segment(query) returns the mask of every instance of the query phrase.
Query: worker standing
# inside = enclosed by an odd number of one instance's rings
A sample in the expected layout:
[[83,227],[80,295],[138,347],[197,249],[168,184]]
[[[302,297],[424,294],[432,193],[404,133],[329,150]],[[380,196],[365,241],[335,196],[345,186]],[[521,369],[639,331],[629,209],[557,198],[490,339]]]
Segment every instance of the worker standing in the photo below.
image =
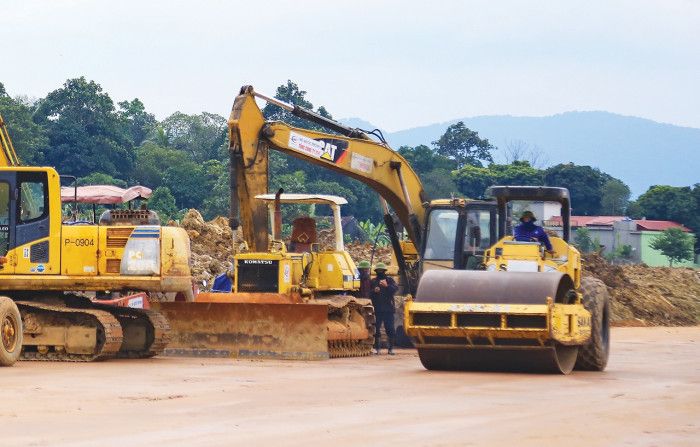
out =
[[394,279],[386,275],[387,268],[384,263],[378,262],[375,268],[376,277],[371,281],[371,290],[370,297],[375,310],[376,320],[375,343],[375,348],[374,353],[379,354],[381,345],[381,330],[382,324],[387,335],[388,345],[388,355],[394,355],[393,346],[395,334],[394,319],[394,296],[398,289],[398,287]]
[[359,297],[364,298],[370,298],[371,288],[371,276],[370,272],[371,268],[371,265],[369,261],[364,260],[359,262],[358,267],[359,276],[360,282]]

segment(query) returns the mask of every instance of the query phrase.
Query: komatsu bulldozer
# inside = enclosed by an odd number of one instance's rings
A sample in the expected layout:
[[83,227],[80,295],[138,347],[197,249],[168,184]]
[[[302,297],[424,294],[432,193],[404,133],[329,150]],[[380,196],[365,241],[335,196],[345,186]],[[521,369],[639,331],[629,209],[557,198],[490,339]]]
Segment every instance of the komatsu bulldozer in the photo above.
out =
[[192,298],[192,280],[189,267],[189,239],[184,229],[160,226],[157,216],[147,210],[116,210],[107,212],[99,225],[68,219],[64,221],[60,192],[62,179],[53,167],[22,167],[0,116],[0,253],[0,365],[7,366],[20,359],[39,360],[91,361],[117,357],[148,357],[159,354],[167,344],[169,327],[163,316],[153,311],[101,305],[93,302],[80,292],[105,292],[138,291],[179,293]]
[[[311,360],[368,355],[373,345],[374,335],[374,313],[370,300],[356,297],[359,287],[359,276],[355,264],[344,247],[340,208],[347,200],[338,196],[314,194],[282,194],[282,189],[275,194],[262,194],[255,197],[256,201],[268,207],[273,229],[268,251],[260,252],[248,250],[245,246],[234,256],[233,271],[216,279],[212,292],[198,293],[194,303],[154,303],[171,321],[173,338],[165,353],[175,355],[220,356],[241,358],[258,357]],[[282,238],[281,208],[282,204],[328,206],[332,211],[333,242],[319,240],[315,218],[308,216],[294,218],[288,244]]]
[[[598,279],[581,277],[581,261],[579,252],[570,243],[570,197],[566,188],[526,186],[493,186],[486,192],[498,202],[499,241],[485,252],[483,271],[426,271],[421,279],[414,299],[406,302],[404,327],[408,335],[413,337],[421,362],[427,369],[450,370],[518,370],[569,373],[573,368],[600,371],[606,367],[609,353],[609,299],[606,287]],[[509,220],[509,203],[516,202],[556,202],[561,205],[562,237],[551,237],[552,251],[546,251],[539,241],[517,240],[507,232]]]

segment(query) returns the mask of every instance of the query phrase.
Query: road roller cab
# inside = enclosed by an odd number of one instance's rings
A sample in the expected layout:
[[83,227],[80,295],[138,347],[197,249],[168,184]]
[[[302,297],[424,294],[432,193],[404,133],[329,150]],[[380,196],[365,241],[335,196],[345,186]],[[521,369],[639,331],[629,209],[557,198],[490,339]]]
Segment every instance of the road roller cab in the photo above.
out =
[[[498,242],[485,251],[484,262],[487,271],[536,272],[562,272],[570,277],[576,289],[580,287],[581,273],[581,262],[580,253],[574,246],[569,244],[570,232],[570,198],[567,188],[530,186],[492,186],[487,191],[487,195],[493,197],[496,201],[498,209]],[[552,247],[549,252],[540,241],[520,241],[511,236],[514,218],[519,216],[514,203],[518,203],[524,208],[529,208],[533,202],[559,204],[562,221],[561,237],[556,233],[549,234],[549,241]]]
[[[423,272],[414,299],[406,303],[404,317],[406,332],[413,340],[422,363],[428,369],[457,370],[517,370],[568,373],[575,367],[579,369],[603,370],[607,362],[609,342],[608,331],[609,299],[604,285],[593,278],[581,278],[581,262],[579,252],[568,244],[569,237],[570,203],[568,190],[562,188],[517,186],[497,186],[487,189],[487,194],[495,198],[498,205],[498,242],[485,251],[483,271],[431,270]],[[515,214],[512,202],[528,203],[539,202],[556,202],[560,204],[563,225],[561,237],[551,236],[551,250],[545,250],[537,241],[520,241],[511,236],[511,216]]]

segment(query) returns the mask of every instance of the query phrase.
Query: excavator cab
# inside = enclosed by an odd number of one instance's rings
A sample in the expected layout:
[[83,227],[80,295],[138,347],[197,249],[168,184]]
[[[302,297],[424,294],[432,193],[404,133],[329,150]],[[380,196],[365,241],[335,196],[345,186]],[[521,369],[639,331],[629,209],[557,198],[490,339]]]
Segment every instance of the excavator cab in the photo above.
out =
[[488,201],[463,199],[447,199],[443,200],[433,200],[428,207],[423,246],[421,250],[421,257],[420,269],[421,273],[429,270],[438,269],[475,270],[483,268],[483,257],[485,252],[497,239],[497,221],[498,217],[496,203]]

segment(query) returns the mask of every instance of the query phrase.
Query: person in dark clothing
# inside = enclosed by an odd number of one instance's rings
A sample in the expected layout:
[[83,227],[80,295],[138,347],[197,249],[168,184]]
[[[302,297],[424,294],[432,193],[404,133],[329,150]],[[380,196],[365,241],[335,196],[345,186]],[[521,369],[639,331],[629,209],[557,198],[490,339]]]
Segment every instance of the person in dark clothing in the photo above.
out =
[[359,262],[358,267],[360,282],[359,297],[364,298],[370,298],[371,288],[371,276],[370,272],[371,268],[371,265],[369,261],[364,260]]
[[553,249],[551,243],[547,234],[542,227],[535,225],[536,218],[531,211],[524,211],[522,214],[520,219],[521,223],[514,228],[514,240],[522,242],[538,242],[544,245],[547,251],[551,253]]
[[398,289],[398,286],[393,278],[386,275],[387,268],[384,263],[378,262],[375,268],[376,277],[371,280],[371,290],[370,297],[375,310],[376,320],[375,345],[375,353],[380,354],[381,329],[382,324],[387,335],[388,343],[388,355],[394,355],[393,346],[395,336],[394,317],[395,310],[394,303],[394,296]]

